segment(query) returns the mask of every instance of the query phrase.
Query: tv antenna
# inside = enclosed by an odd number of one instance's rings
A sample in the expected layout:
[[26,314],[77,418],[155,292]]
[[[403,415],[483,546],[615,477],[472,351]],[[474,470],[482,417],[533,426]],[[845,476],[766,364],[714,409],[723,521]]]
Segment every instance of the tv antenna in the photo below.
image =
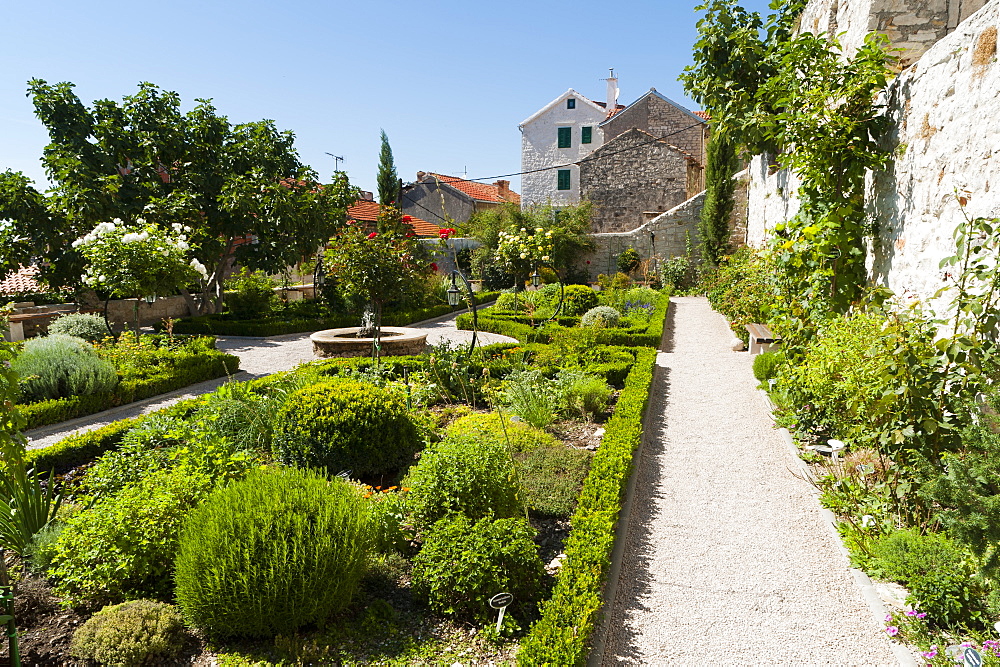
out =
[[328,152],[324,152],[335,159],[335,171],[340,171],[339,166],[339,162],[345,161],[342,156],[337,156]]

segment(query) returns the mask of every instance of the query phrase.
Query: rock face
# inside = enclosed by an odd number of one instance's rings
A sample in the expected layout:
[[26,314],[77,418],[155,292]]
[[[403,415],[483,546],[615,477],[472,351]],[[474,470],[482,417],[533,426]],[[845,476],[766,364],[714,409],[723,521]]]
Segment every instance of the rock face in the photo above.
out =
[[[928,299],[945,283],[939,260],[954,253],[953,231],[965,216],[995,217],[1000,211],[1000,131],[998,97],[1000,93],[1000,66],[996,61],[997,24],[1000,19],[1000,0],[992,0],[931,46],[890,84],[885,97],[894,128],[889,140],[894,149],[894,163],[888,171],[871,176],[868,208],[879,232],[869,251],[868,260],[874,279],[899,294]],[[768,160],[760,155],[751,163],[748,212],[748,244],[763,246],[770,228],[794,215],[799,206],[794,194],[799,184],[794,175],[768,168]],[[824,2],[810,3],[802,22],[817,12]],[[958,16],[965,16],[977,2],[962,2]],[[907,6],[928,8],[936,3],[907,0]],[[963,212],[959,196],[968,201]],[[845,3],[841,13],[855,4]]]

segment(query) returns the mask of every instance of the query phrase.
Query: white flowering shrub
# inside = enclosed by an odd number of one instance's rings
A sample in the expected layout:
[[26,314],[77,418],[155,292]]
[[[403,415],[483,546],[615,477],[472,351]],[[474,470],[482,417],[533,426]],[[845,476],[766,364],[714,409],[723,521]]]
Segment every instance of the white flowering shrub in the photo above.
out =
[[101,223],[85,236],[73,242],[87,260],[87,267],[82,279],[90,287],[103,290],[116,297],[123,298],[173,294],[181,287],[198,279],[205,280],[209,277],[204,265],[196,259],[189,257],[190,249],[185,232],[190,230],[175,224],[170,231],[139,220],[132,227],[119,221]]
[[540,264],[547,264],[550,260],[553,249],[552,231],[538,226],[532,230],[523,228],[500,232],[496,254],[496,258],[509,271],[516,274],[522,275],[531,271]]

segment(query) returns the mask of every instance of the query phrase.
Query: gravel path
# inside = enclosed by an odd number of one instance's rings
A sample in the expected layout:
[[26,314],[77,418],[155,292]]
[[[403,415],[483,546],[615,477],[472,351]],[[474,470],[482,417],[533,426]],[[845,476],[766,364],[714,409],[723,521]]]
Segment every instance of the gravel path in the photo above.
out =
[[702,297],[672,298],[672,344],[660,354],[650,410],[658,430],[643,448],[616,597],[611,607],[603,665],[718,664],[797,664],[880,665],[897,664],[882,628],[861,596],[831,531],[822,521],[812,487],[792,472],[796,464],[756,393],[749,355],[730,352],[731,331]]
[[[246,380],[292,369],[301,363],[315,360],[308,333],[259,338],[218,336],[217,348],[240,358],[240,372],[232,377],[236,380]],[[173,392],[84,417],[26,432],[29,449],[46,447],[73,433],[85,432],[124,419],[156,411],[179,401],[213,391],[229,379],[220,378],[189,386]],[[447,341],[457,344],[469,344],[473,332],[457,329],[455,325],[457,313],[411,325],[428,331],[428,343],[434,345]],[[496,334],[479,332],[477,345],[486,345],[499,342],[517,342],[516,339]]]

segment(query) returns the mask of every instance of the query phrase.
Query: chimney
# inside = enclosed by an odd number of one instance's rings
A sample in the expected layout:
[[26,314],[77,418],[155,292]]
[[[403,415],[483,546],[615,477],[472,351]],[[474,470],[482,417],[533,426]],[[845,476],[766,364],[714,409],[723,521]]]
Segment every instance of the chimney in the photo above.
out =
[[499,198],[505,201],[510,201],[510,196],[511,192],[509,186],[511,181],[505,180],[497,180],[494,184],[498,189],[498,194]]
[[619,91],[618,86],[618,79],[615,77],[613,68],[611,68],[609,76],[606,80],[607,84],[607,96],[606,107],[609,112],[616,110]]
[[426,172],[420,171],[419,170],[416,174],[416,178],[418,182],[422,181],[422,179],[426,176]]
[[363,201],[374,202],[374,197],[373,192],[369,191],[361,191],[361,198]]

